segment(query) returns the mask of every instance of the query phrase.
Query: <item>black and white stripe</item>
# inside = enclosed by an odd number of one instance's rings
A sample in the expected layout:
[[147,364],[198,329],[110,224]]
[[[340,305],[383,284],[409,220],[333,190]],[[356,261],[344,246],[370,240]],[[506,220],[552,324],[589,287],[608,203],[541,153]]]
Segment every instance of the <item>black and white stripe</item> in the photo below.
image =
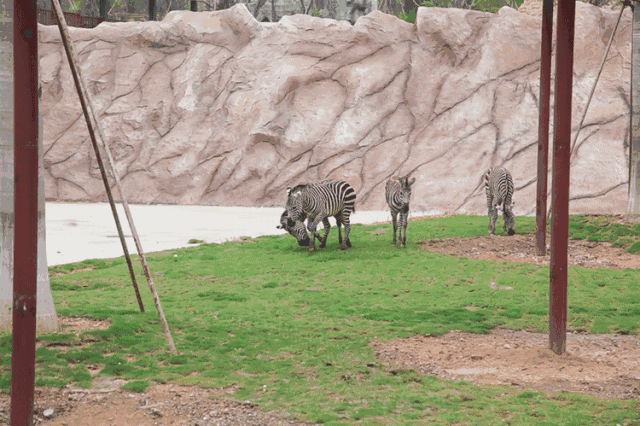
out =
[[515,216],[512,211],[512,208],[514,203],[512,199],[514,191],[514,186],[512,177],[509,171],[502,167],[491,167],[485,174],[485,187],[487,199],[488,214],[490,219],[489,228],[489,234],[494,234],[495,230],[495,226],[498,214],[498,206],[502,205],[503,215],[503,226],[504,232],[514,236],[515,232]]
[[[286,211],[287,231],[297,238],[300,245],[308,245],[310,251],[315,251],[315,239],[321,240],[321,247],[325,247],[330,228],[328,217],[335,217],[339,228],[342,223],[345,228],[345,235],[343,241],[339,229],[340,249],[345,249],[352,246],[349,239],[351,213],[355,211],[355,204],[356,196],[355,191],[348,183],[341,181],[323,181],[309,184],[299,185],[292,189],[288,188],[288,197]],[[321,221],[325,226],[325,237],[321,239],[316,229]],[[306,227],[313,236],[309,240],[304,224],[306,218],[308,222]]]
[[[397,231],[400,227],[400,236],[399,241],[401,247],[406,247],[406,233],[407,223],[411,193],[411,185],[415,182],[415,178],[408,180],[408,175],[404,177],[395,176],[387,181],[385,189],[386,200],[391,212],[392,220],[394,229],[393,244],[395,245],[397,241]],[[399,222],[397,219],[398,213],[400,215]]]

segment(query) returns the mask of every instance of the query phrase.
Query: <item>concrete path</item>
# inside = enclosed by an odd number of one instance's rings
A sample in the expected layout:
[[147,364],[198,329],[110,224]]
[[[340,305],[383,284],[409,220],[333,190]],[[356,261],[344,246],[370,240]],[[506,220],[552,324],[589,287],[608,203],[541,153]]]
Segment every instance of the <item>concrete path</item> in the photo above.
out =
[[[142,247],[145,252],[151,252],[190,246],[189,239],[203,240],[207,243],[219,243],[245,236],[256,237],[264,235],[278,235],[286,233],[276,228],[284,208],[257,208],[167,205],[130,205],[134,223],[141,240]],[[47,261],[50,266],[97,258],[111,258],[123,256],[123,252],[110,206],[106,203],[58,203],[46,202]],[[386,211],[358,211],[351,216],[351,223],[367,224],[390,221],[390,213]],[[124,211],[119,203],[117,208],[129,252],[133,255],[137,252]],[[331,224],[335,226],[335,221],[331,217]]]

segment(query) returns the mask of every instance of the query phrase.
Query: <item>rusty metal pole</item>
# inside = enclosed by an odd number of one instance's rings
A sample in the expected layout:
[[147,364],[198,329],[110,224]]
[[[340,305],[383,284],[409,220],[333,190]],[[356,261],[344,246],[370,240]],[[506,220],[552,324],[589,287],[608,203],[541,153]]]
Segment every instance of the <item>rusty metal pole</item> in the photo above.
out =
[[14,1],[14,29],[13,34],[14,70],[14,135],[15,146],[14,167],[15,221],[13,291],[13,322],[11,372],[11,407],[10,420],[11,426],[27,426],[31,424],[33,412],[35,371],[36,300],[37,291],[38,191],[39,166],[38,155],[39,120],[38,99],[37,6],[35,1]]
[[551,60],[552,48],[553,22],[553,0],[543,0],[543,8],[541,36],[540,94],[540,99],[538,139],[537,197],[536,204],[536,255],[543,257],[546,253],[546,236],[547,186],[549,133],[550,103]]
[[555,92],[553,157],[552,203],[553,208],[551,242],[550,293],[549,348],[557,354],[563,354],[566,349],[567,293],[567,260],[569,213],[570,154],[572,92],[572,81],[575,15],[575,0],[559,0],[558,9]]

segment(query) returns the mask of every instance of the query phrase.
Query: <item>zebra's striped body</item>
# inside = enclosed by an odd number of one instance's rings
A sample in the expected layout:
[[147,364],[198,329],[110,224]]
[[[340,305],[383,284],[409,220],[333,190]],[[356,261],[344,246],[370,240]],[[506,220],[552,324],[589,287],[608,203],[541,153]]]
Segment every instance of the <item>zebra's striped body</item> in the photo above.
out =
[[515,216],[512,211],[514,186],[511,174],[505,168],[499,167],[491,167],[485,174],[485,187],[487,199],[488,213],[490,221],[489,228],[489,234],[494,234],[495,230],[495,226],[498,214],[498,206],[502,205],[503,215],[503,226],[504,232],[514,236],[515,232]]
[[[411,193],[411,186],[415,181],[415,177],[409,182],[408,175],[404,177],[393,177],[387,181],[385,189],[386,200],[391,212],[392,220],[394,229],[393,244],[396,245],[397,239],[397,231],[400,227],[400,236],[399,241],[401,247],[406,247],[406,233],[407,223]],[[397,219],[398,213],[400,215],[399,222]]]
[[[339,226],[344,223],[345,231],[344,240],[341,241],[340,248],[345,249],[352,246],[349,239],[351,213],[355,211],[355,204],[356,196],[355,191],[348,183],[341,181],[323,181],[315,183],[300,185],[288,190],[287,211],[289,229],[285,228],[297,239],[300,245],[308,245],[310,251],[315,251],[315,238],[322,242],[321,247],[325,247],[330,228],[328,217],[334,216]],[[316,228],[321,221],[325,227],[325,238],[320,238]],[[304,224],[306,218],[308,222],[306,227],[313,236],[309,240]]]
[[[287,209],[282,214],[280,220],[280,225],[276,228],[286,230],[290,234],[295,237],[294,229],[296,224],[296,222],[288,216]],[[342,244],[342,237],[341,228],[342,224],[340,220],[336,217],[338,232],[339,243]],[[323,219],[323,223],[325,230],[329,229],[331,227],[328,218]],[[320,247],[323,248],[326,246],[326,241],[328,233],[325,231],[325,237],[321,241]],[[309,244],[304,244],[299,241],[300,246]]]

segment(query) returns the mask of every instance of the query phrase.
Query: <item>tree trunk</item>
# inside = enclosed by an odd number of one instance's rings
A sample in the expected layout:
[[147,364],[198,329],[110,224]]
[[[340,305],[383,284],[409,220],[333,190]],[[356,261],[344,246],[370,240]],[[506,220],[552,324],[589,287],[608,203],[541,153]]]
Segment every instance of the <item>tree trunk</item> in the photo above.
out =
[[631,113],[629,167],[629,198],[627,210],[627,221],[636,223],[640,221],[640,4],[634,4],[633,20],[632,41],[631,92]]
[[[3,0],[0,12],[8,14],[8,19],[0,22],[0,33],[7,37],[0,40],[0,203],[0,329],[11,330],[13,289],[13,255],[14,233],[14,169],[13,165],[14,151],[13,59],[13,0]],[[38,199],[38,245],[37,262],[38,266],[37,313],[37,332],[53,332],[58,330],[58,321],[51,293],[46,255],[45,233],[45,200],[44,187],[42,107],[40,105],[38,122],[39,130],[39,176]]]

